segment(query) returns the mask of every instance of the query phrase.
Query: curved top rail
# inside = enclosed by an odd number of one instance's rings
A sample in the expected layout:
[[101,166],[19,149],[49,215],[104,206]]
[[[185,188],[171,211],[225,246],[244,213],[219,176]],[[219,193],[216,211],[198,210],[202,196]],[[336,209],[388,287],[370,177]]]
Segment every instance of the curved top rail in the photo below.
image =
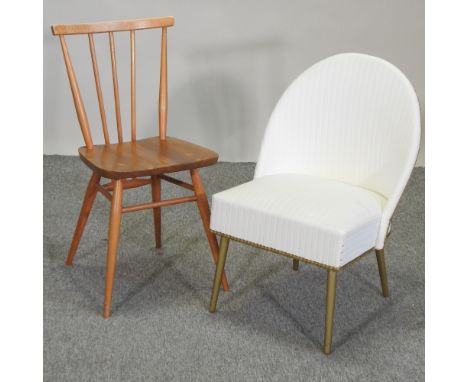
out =
[[62,24],[52,25],[52,31],[53,35],[87,34],[90,33],[99,33],[123,31],[146,29],[166,27],[174,26],[174,16],[168,16],[164,17],[141,19],[125,20],[78,24]]

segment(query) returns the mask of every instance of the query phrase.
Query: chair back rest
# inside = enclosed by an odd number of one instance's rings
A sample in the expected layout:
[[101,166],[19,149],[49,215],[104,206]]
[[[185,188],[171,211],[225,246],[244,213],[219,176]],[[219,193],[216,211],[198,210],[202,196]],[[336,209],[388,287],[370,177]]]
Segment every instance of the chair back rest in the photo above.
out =
[[[409,81],[401,71],[385,60],[364,54],[346,53],[327,58],[309,68],[290,85],[277,104],[270,118],[263,140],[255,177],[281,173],[302,173],[342,181],[374,191],[388,199],[383,217],[389,221],[414,166],[419,149],[420,133],[420,117],[419,104],[414,90]],[[386,230],[385,221],[380,229]]]
[[174,17],[155,18],[116,21],[82,24],[52,25],[52,33],[59,36],[78,120],[87,149],[93,148],[93,142],[86,111],[65,39],[65,35],[87,35],[88,39],[98,101],[105,144],[110,144],[108,129],[97,59],[94,42],[94,33],[108,33],[112,71],[117,135],[119,144],[123,142],[122,122],[121,120],[119,88],[117,72],[116,52],[114,40],[114,32],[129,31],[130,39],[131,69],[130,75],[131,87],[131,140],[136,141],[136,73],[135,30],[162,28],[161,41],[160,80],[158,109],[159,113],[159,133],[160,139],[166,139],[167,111],[167,28],[174,25]]

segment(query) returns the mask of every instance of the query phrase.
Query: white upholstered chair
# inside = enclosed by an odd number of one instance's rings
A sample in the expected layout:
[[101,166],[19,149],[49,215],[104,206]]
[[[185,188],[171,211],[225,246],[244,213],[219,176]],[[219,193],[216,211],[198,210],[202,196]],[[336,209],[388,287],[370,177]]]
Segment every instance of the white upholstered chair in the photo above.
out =
[[370,251],[376,251],[383,295],[389,296],[383,249],[385,240],[390,229],[390,220],[412,171],[418,153],[420,137],[420,114],[417,96],[409,81],[399,69],[384,60],[363,54],[345,53],[324,59],[301,74],[287,89],[273,111],[265,133],[253,181],[213,195],[211,229],[221,237],[220,257],[217,266],[209,311],[215,312],[229,241],[232,239],[293,258],[293,268],[297,271],[300,260],[327,269],[327,292],[324,346],[323,351],[327,354],[331,353],[332,332],[337,272]]

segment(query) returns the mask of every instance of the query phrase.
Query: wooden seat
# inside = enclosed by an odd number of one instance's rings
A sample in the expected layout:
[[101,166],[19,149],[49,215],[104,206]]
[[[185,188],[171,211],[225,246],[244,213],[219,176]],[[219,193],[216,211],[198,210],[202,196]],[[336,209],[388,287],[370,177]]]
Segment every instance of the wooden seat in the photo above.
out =
[[163,140],[157,137],[119,144],[103,145],[95,145],[92,150],[82,147],[78,150],[81,158],[92,170],[105,177],[115,179],[146,176],[174,172],[199,168],[215,164],[219,155],[215,152],[189,142],[169,137]]
[[[110,317],[112,295],[120,232],[121,217],[123,213],[149,209],[153,210],[154,227],[156,248],[161,247],[161,207],[188,202],[197,202],[198,207],[213,259],[217,262],[219,249],[216,237],[210,230],[210,209],[198,169],[217,163],[218,154],[208,149],[179,139],[166,137],[167,111],[167,28],[174,25],[173,16],[147,19],[118,21],[84,24],[52,25],[52,33],[59,36],[74,103],[79,123],[85,143],[79,150],[80,157],[92,172],[67,258],[66,264],[71,266],[96,195],[99,192],[111,202],[108,239],[104,305],[103,314],[105,318]],[[140,140],[136,136],[137,124],[136,101],[136,30],[161,28],[161,54],[158,110],[159,116],[159,136]],[[78,35],[85,34],[88,38],[102,129],[105,144],[94,145],[86,112],[65,39],[65,35]],[[131,142],[124,142],[120,106],[120,99],[114,32],[129,32],[130,52],[131,56],[130,76]],[[106,113],[94,41],[94,33],[107,33],[109,40],[116,123],[118,143],[110,143]],[[123,207],[123,190],[142,186],[151,185],[151,202]],[[161,201],[161,180],[169,182],[193,192],[192,196],[184,196]],[[189,169],[192,181],[192,185],[165,174]],[[223,273],[223,289],[227,291],[229,286]],[[107,178],[111,181],[101,185],[101,178]]]

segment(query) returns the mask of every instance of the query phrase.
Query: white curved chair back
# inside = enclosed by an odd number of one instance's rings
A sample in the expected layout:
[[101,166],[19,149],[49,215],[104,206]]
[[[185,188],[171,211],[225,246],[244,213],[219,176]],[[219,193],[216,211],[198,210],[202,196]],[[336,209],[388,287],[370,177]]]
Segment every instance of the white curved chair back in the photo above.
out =
[[312,66],[298,77],[287,89],[273,111],[265,133],[254,178],[275,174],[286,173],[307,174],[341,181],[365,188],[383,195],[388,200],[384,208],[376,249],[383,248],[389,222],[414,166],[419,148],[420,134],[420,114],[417,96],[409,81],[399,69],[384,60],[364,54],[346,53],[329,57]]

